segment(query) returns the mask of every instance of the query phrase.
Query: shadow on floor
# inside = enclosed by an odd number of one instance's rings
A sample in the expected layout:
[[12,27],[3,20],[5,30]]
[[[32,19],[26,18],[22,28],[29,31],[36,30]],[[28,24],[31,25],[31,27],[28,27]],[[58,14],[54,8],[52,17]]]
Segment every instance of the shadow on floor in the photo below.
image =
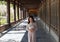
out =
[[28,42],[28,33],[27,30],[21,41],[22,42]]

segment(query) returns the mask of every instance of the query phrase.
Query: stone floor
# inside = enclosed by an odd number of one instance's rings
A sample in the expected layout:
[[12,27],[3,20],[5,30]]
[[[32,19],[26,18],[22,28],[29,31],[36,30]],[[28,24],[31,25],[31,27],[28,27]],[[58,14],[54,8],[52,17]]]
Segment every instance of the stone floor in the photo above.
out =
[[[24,20],[16,26],[11,29],[4,35],[0,38],[0,42],[28,42],[27,33],[26,29],[27,21],[28,20]],[[55,42],[55,41],[52,37],[51,39],[51,35],[44,30],[40,22],[40,21],[39,17],[37,21],[38,29],[36,33],[36,36],[37,42]]]

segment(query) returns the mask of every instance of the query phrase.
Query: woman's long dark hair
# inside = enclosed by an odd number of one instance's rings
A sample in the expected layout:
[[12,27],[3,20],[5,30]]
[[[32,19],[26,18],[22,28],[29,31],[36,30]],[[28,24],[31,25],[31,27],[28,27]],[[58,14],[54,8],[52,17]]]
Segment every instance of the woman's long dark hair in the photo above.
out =
[[30,18],[32,18],[32,21],[35,22],[34,18],[32,17],[34,16],[29,16],[28,21],[28,25],[30,22]]

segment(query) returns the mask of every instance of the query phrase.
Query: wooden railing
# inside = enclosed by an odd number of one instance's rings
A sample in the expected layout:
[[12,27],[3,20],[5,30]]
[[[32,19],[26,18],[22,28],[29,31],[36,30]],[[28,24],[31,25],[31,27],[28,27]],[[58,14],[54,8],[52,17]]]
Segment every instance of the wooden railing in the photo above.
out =
[[0,32],[2,32],[8,29],[11,27],[12,27],[16,24],[22,20],[21,18],[20,20],[19,20],[15,22],[9,23],[12,25],[10,27],[7,25],[9,24],[7,24],[0,26]]

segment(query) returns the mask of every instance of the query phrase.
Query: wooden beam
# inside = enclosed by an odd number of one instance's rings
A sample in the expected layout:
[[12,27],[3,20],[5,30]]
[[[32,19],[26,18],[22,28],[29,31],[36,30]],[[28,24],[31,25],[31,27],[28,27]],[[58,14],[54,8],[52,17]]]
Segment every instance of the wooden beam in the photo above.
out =
[[15,0],[13,5],[14,11],[14,20],[16,23],[16,7],[15,3],[16,5]]
[[26,5],[22,6],[25,7],[27,9],[34,8],[38,8],[38,5]]
[[40,0],[21,0],[22,3],[40,3],[42,1]]

